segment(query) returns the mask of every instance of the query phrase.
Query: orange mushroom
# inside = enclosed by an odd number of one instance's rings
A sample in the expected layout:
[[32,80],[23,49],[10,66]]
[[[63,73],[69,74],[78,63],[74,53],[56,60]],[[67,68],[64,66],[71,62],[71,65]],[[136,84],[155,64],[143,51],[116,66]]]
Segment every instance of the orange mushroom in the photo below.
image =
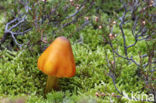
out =
[[38,60],[38,64],[37,65],[40,70],[44,73],[48,75],[48,77],[45,92],[46,93],[51,91],[51,89],[56,89],[57,87],[57,78],[66,77],[71,77],[75,75],[76,69],[74,60],[74,56],[73,55],[71,46],[69,40],[62,36],[57,38],[50,44],[50,45],[41,55]]

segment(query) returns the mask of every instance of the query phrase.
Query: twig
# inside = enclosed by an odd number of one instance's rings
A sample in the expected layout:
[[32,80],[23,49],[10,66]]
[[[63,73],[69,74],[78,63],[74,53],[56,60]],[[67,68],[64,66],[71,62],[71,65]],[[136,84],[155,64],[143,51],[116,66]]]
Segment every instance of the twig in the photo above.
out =
[[[25,12],[27,13],[23,14],[19,14],[19,16],[7,23],[5,27],[4,36],[2,38],[1,43],[3,43],[6,39],[7,35],[11,35],[12,38],[16,45],[19,46],[20,49],[22,46],[22,44],[19,44],[16,39],[15,36],[19,35],[23,35],[32,29],[30,28],[28,29],[21,32],[22,31],[13,32],[13,29],[18,28],[22,29],[20,28],[22,28],[21,25],[26,22],[27,14],[30,9],[30,7],[28,5],[28,1],[26,0],[25,2],[21,1],[21,2],[24,6],[25,8]],[[9,27],[10,25],[10,29]]]

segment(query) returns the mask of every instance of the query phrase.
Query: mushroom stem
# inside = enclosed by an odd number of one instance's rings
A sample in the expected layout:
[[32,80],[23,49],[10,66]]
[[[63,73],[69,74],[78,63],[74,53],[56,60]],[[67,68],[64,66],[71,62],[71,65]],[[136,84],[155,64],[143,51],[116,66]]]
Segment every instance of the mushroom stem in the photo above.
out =
[[57,77],[48,75],[46,86],[45,90],[45,94],[46,94],[52,90],[53,88],[54,90],[57,89]]

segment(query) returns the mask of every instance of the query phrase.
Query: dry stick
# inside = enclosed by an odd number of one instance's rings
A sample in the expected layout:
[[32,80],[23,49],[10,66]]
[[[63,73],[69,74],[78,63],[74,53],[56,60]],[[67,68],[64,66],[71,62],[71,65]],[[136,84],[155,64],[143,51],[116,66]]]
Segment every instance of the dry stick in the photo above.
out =
[[[109,43],[112,49],[113,53],[114,55],[114,53],[120,57],[125,59],[129,61],[129,60],[136,64],[139,68],[140,66],[140,64],[139,64],[134,60],[132,56],[131,57],[130,59],[128,56],[127,49],[136,45],[137,41],[139,41],[138,37],[142,36],[140,37],[144,36],[145,32],[146,34],[147,29],[144,27],[139,29],[137,33],[135,34],[136,29],[136,25],[138,17],[137,19],[136,17],[136,19],[133,26],[132,33],[135,39],[135,42],[132,44],[128,46],[126,46],[126,39],[123,29],[122,25],[125,23],[124,19],[125,21],[125,16],[127,12],[128,12],[125,3],[124,6],[123,6],[125,10],[122,17],[120,17],[120,20],[121,22],[119,26],[122,34],[124,45],[124,50],[125,56],[119,55],[121,54],[117,53],[119,52],[114,50],[112,42],[110,40],[110,43]],[[121,93],[117,87],[116,88],[115,77],[112,71],[111,70],[110,68],[109,76],[111,77],[115,88],[118,92],[120,94],[125,97],[126,97],[128,96],[124,96],[122,92]],[[147,57],[147,54],[143,54],[145,55],[142,55],[142,57]],[[144,68],[149,65],[147,63],[146,65],[145,63]],[[109,65],[109,62],[106,54],[106,58]],[[147,37],[142,39],[143,40],[145,40],[148,36]],[[138,34],[141,32],[141,33],[139,36]],[[130,99],[133,99],[129,97],[127,97]],[[135,100],[138,100],[136,97]],[[144,100],[142,101],[146,101],[148,100]],[[138,3],[135,2],[136,3],[135,5]],[[140,4],[136,5],[138,6]]]
[[[65,20],[75,16],[75,18],[71,21],[67,23],[63,24],[62,28],[63,28],[69,25],[78,21],[78,17],[79,18],[85,14],[87,13],[81,13],[80,15],[76,15],[81,12],[79,11],[82,11],[84,8],[84,6],[87,2],[87,0],[83,0],[85,1],[81,4],[80,9],[79,9],[73,14],[67,17],[66,18]],[[93,7],[94,3],[95,2],[91,2],[90,5],[86,11],[87,12]],[[85,25],[89,24],[87,23],[85,24],[83,24]],[[83,26],[83,25],[82,25],[82,26]]]
[[[110,72],[109,70],[109,75],[112,79],[115,89],[117,90],[119,94],[123,96],[123,93],[119,91],[120,90],[116,87],[115,76],[111,70],[110,68],[109,68]],[[106,55],[106,60],[108,64],[110,64],[108,58],[107,53],[105,53]],[[109,67],[109,65],[107,66]]]
[[[26,0],[26,1],[22,3],[24,5],[26,13],[24,14],[20,14],[19,17],[17,17],[6,24],[5,29],[4,36],[2,38],[1,43],[3,43],[6,39],[7,35],[11,35],[12,38],[16,45],[18,45],[20,49],[22,46],[22,44],[19,44],[16,39],[15,36],[19,35],[23,35],[32,29],[30,28],[24,31],[20,32],[18,32],[20,31],[16,32],[11,31],[15,28],[20,27],[20,25],[23,25],[21,24],[26,22],[26,19],[27,15],[26,14],[28,13],[29,9],[30,9],[28,5],[28,1]],[[9,28],[9,27],[11,24],[12,26]],[[12,25],[13,24],[15,25]]]
[[125,20],[125,16],[127,12],[126,4],[124,4],[124,8],[125,10],[122,17],[120,17],[121,23],[119,25],[122,35],[124,44],[124,49],[125,55],[127,58],[127,52],[126,39],[122,26],[124,24]]

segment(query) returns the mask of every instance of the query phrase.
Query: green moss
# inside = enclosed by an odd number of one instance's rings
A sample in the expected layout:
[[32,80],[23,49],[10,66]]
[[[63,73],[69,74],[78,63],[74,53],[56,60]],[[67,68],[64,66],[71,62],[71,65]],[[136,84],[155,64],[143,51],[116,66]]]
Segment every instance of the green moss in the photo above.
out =
[[[113,57],[112,49],[108,43],[103,39],[106,39],[109,33],[109,27],[104,24],[109,24],[108,20],[113,16],[106,13],[108,9],[120,8],[120,4],[113,2],[108,2],[103,5],[99,4],[103,0],[98,0],[96,6],[98,5],[107,10],[103,12],[99,11],[101,14],[101,18],[102,24],[94,22],[97,25],[101,25],[104,27],[102,29],[94,28],[89,25],[79,32],[74,32],[78,29],[76,25],[83,25],[84,20],[79,20],[77,24],[72,24],[67,27],[63,29],[57,30],[59,28],[49,26],[41,25],[45,30],[43,37],[45,39],[49,42],[46,44],[40,41],[42,35],[34,28],[30,32],[23,36],[17,36],[18,41],[22,40],[24,45],[21,50],[17,49],[17,46],[10,46],[11,38],[5,41],[0,50],[0,102],[5,99],[9,101],[15,101],[21,98],[29,103],[107,103],[111,101],[121,103],[129,102],[128,98],[120,97],[116,97],[112,95],[121,96],[115,88],[114,84],[112,80],[109,75],[110,74],[111,62],[114,60]],[[37,61],[43,50],[57,37],[62,35],[68,38],[71,42],[76,64],[76,75],[71,78],[59,78],[59,85],[60,91],[52,91],[44,97],[44,91],[46,83],[47,76],[37,69]],[[130,95],[132,91],[139,95],[138,92],[145,94],[146,90],[143,88],[144,82],[140,80],[136,74],[138,69],[136,65],[131,62],[116,56],[116,69],[112,70],[115,74],[116,79],[115,81],[118,89],[123,92],[123,91]],[[128,57],[134,56],[133,57],[138,63],[140,59],[138,53],[145,54],[147,50],[147,44],[152,46],[152,42],[139,41],[136,46],[128,49]],[[112,40],[113,46],[116,50],[118,48],[119,54],[124,55],[123,40],[122,35],[117,21],[117,24],[114,28],[113,34],[117,34],[116,38]],[[126,38],[127,45],[133,44],[135,42],[130,30],[131,24],[124,25],[124,30]],[[3,19],[0,19],[0,24],[3,25],[0,29],[0,39],[2,36],[4,31],[4,24]],[[147,62],[148,57],[142,61]],[[77,41],[81,38],[82,39],[81,43]],[[0,18],[4,15],[0,14]],[[6,49],[9,45],[10,49]],[[91,11],[96,13],[96,10]],[[53,1],[49,1],[52,3]]]
[[[50,103],[50,101],[60,102],[65,101],[69,101],[75,103],[76,101],[74,100],[81,101],[86,101],[86,100],[90,103],[87,98],[92,98],[93,103],[98,101],[99,103],[105,101],[109,100],[108,96],[104,98],[102,97],[97,98],[95,94],[97,93],[95,92],[103,92],[107,94],[113,94],[111,93],[115,92],[118,94],[115,89],[112,82],[111,78],[109,78],[108,73],[108,69],[105,54],[105,49],[108,53],[108,50],[101,45],[97,44],[95,45],[97,46],[93,51],[91,47],[90,49],[87,44],[88,43],[92,44],[94,42],[90,42],[89,39],[83,44],[74,44],[72,45],[73,51],[75,57],[76,65],[76,74],[74,77],[70,78],[65,78],[59,79],[59,84],[61,91],[57,92],[54,91],[48,94],[46,99],[43,98],[43,93],[45,86],[47,77],[42,72],[38,70],[37,65],[37,59],[39,55],[38,53],[34,53],[39,49],[34,49],[37,47],[33,47],[34,52],[32,53],[30,50],[26,49],[20,50],[16,52],[7,50],[6,49],[1,52],[0,55],[2,58],[0,61],[0,69],[1,67],[0,76],[0,92],[1,96],[18,95],[24,94],[28,99],[27,100],[31,103],[35,101],[37,102],[41,101]],[[136,91],[141,89],[139,88],[130,87],[136,82],[136,78],[130,78],[134,75],[136,68],[132,69],[134,65],[127,67],[126,63],[122,68],[124,68],[121,73],[119,73],[120,78],[117,80],[119,85],[118,86],[121,90],[125,90],[128,91],[132,90]],[[123,61],[120,60],[116,63],[122,64]],[[120,71],[121,67],[116,69]],[[87,97],[83,97],[82,95],[87,95]],[[29,95],[33,95],[30,98]],[[111,53],[110,56],[112,55]]]

